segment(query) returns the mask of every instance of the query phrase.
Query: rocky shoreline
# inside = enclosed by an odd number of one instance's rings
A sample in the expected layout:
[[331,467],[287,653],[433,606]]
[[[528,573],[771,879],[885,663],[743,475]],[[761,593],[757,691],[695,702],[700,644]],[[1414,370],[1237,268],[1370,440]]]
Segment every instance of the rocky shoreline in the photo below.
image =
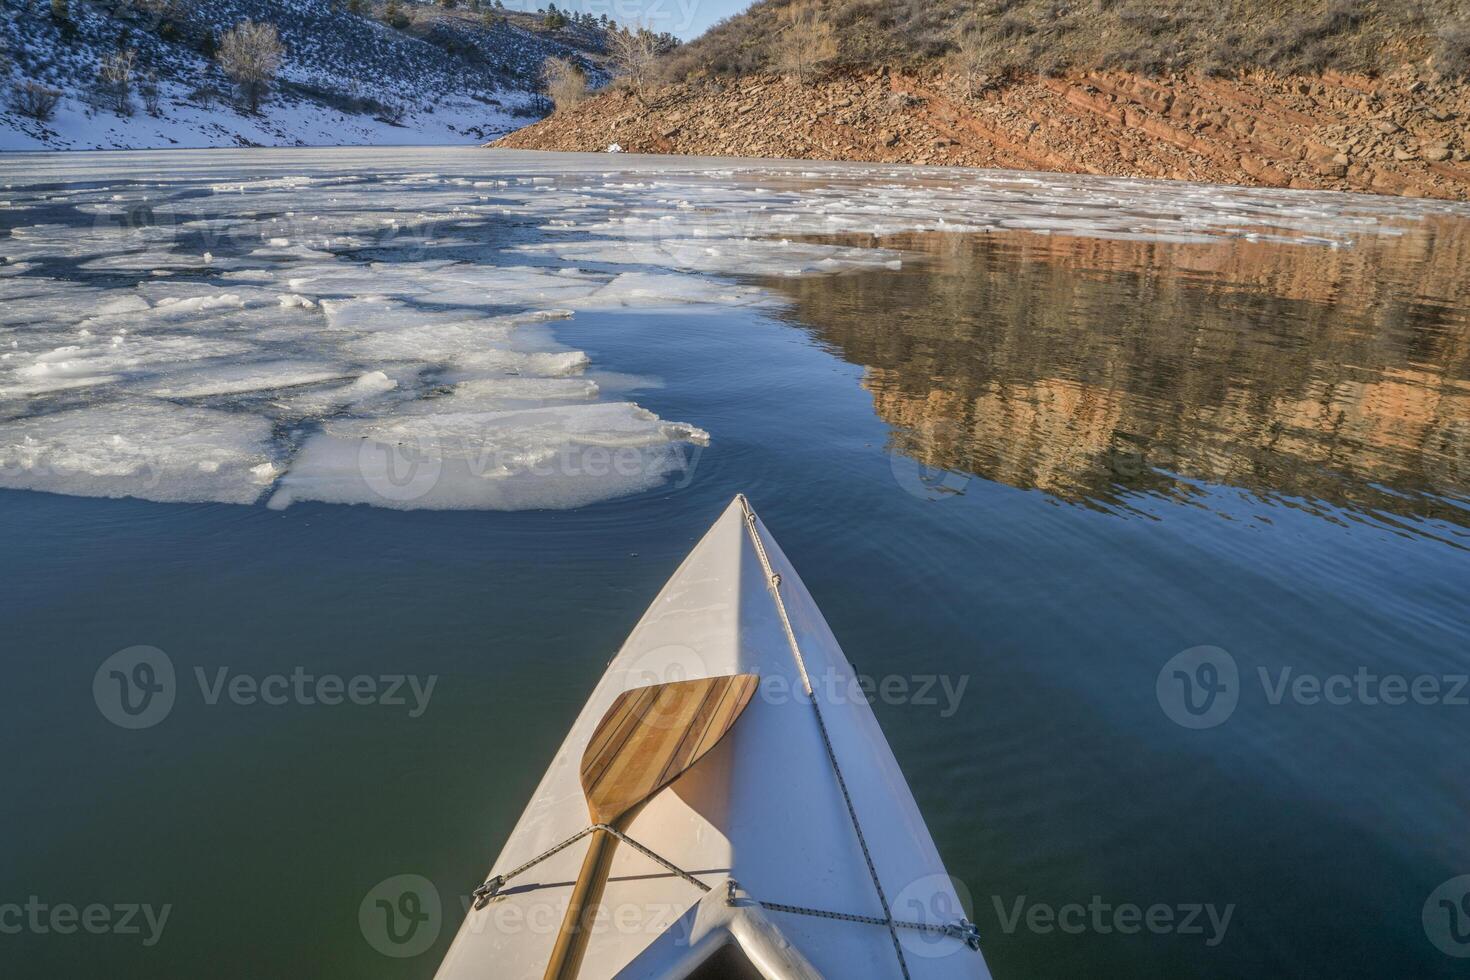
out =
[[599,152],[614,144],[629,152],[842,160],[1016,169],[1215,182],[1235,185],[1327,189],[1470,201],[1470,85],[1411,69],[1376,78],[1328,72],[1320,76],[1280,76],[1261,71],[1225,78],[1192,73],[1156,78],[1125,72],[1076,72],[1054,77],[967,81],[936,68],[832,73],[808,85],[783,76],[746,77],[730,82],[667,86],[641,98],[617,87],[488,145],[493,147]]

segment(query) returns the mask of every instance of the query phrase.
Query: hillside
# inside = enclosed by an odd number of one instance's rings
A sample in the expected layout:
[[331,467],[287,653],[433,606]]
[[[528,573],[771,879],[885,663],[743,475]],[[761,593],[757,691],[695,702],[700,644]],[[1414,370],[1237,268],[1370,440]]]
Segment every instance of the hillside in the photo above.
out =
[[[0,8],[0,149],[74,149],[183,146],[432,143],[480,141],[516,128],[546,112],[540,75],[545,58],[555,55],[579,62],[594,81],[603,80],[603,29],[579,22],[550,31],[538,15],[489,8],[483,11],[400,1],[394,27],[384,2],[335,0],[68,0],[59,18],[49,0],[4,0]],[[258,113],[252,113],[214,61],[214,47],[225,31],[246,18],[276,26],[285,50],[277,82]],[[126,106],[98,79],[102,64],[120,49],[135,51]],[[25,85],[44,86],[60,95],[52,118],[42,121],[20,111]]]
[[949,0],[830,0],[826,3],[764,1],[661,60],[658,83],[637,94],[622,85],[495,143],[516,148],[590,150],[616,145],[629,151],[850,160],[1012,168],[1470,199],[1470,17],[1458,3],[1235,2],[1158,5],[1122,0],[991,0],[972,7]]
[[802,42],[832,65],[903,67],[972,52],[977,69],[988,74],[1059,72],[1068,69],[1117,69],[1147,74],[1191,70],[1213,73],[1262,68],[1283,74],[1315,73],[1327,69],[1350,73],[1382,72],[1431,57],[1458,74],[1470,69],[1470,9],[1460,0],[897,0],[762,0],[689,44],[666,63],[671,82],[706,76],[736,76],[786,69]]

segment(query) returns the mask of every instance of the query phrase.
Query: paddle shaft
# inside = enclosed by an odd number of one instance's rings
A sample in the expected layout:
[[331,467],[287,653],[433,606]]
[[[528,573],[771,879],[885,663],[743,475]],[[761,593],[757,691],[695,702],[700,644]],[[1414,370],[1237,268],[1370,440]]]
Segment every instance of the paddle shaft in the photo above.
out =
[[[658,684],[623,692],[614,701],[591,736],[579,769],[592,823],[622,829],[651,798],[690,769],[719,742],[750,702],[759,680],[755,674],[743,674]],[[583,960],[618,840],[604,830],[595,830],[588,848],[542,980],[575,980]]]
[[554,948],[542,980],[574,980],[579,973],[600,904],[601,896],[608,877],[618,839],[599,829],[591,835],[591,842],[569,902]]

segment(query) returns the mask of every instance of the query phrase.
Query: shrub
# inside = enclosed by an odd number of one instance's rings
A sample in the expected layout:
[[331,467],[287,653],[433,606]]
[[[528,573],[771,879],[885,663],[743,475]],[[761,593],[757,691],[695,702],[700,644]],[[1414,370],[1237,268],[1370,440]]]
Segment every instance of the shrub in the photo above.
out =
[[521,104],[509,107],[508,112],[512,117],[523,118],[542,118],[554,111],[554,105],[545,96],[533,96]]
[[188,94],[187,99],[205,108],[210,107],[223,98],[226,94],[213,84],[208,82],[193,90]]
[[1035,27],[1032,23],[1023,17],[1015,14],[1007,14],[996,25],[995,32],[1000,37],[1006,39],[1023,37],[1035,33]]
[[136,48],[120,48],[103,60],[98,69],[98,90],[103,104],[123,116],[130,116],[134,110],[131,97],[136,59]]
[[139,92],[143,100],[145,109],[148,113],[157,116],[161,110],[161,91],[156,73],[150,70],[141,79],[138,86]]
[[221,38],[216,58],[221,68],[240,88],[246,98],[251,112],[257,112],[261,101],[278,70],[285,52],[274,25],[246,20],[238,24]]
[[31,80],[16,83],[12,89],[11,102],[16,111],[23,115],[41,122],[50,121],[61,98],[61,92]]
[[1452,77],[1470,77],[1470,21],[1449,24],[1438,33],[1434,63],[1437,69],[1444,75]]
[[810,3],[800,3],[787,7],[784,15],[785,25],[775,44],[774,53],[775,66],[783,73],[792,76],[804,83],[810,80],[819,64],[835,56],[837,51],[832,25],[823,19],[815,5]]
[[411,16],[404,12],[396,0],[387,0],[382,20],[390,26],[399,29],[407,28],[412,21]]
[[546,93],[551,99],[557,111],[568,110],[586,99],[588,88],[586,75],[578,65],[569,59],[558,57],[548,57],[544,62],[542,73],[546,88]]

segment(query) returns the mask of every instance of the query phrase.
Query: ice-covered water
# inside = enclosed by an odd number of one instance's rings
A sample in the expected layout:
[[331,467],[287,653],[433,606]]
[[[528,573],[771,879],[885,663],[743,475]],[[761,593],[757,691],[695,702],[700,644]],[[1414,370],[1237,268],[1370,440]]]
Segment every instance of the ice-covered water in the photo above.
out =
[[[904,681],[911,696],[873,704],[948,869],[967,890],[996,976],[1456,976],[1422,919],[1426,899],[1470,869],[1465,837],[1464,706],[1295,698],[1296,679],[1452,680],[1467,673],[1470,542],[1470,212],[1426,202],[1017,174],[448,150],[256,150],[1,158],[0,275],[0,481],[0,554],[6,681],[0,687],[1,803],[0,902],[169,904],[162,942],[77,930],[0,936],[6,976],[213,977],[429,977],[487,868],[612,652],[733,493],[751,496],[864,677]],[[1019,898],[1052,905],[1209,903],[1235,908],[1227,935],[1034,932],[1012,918]],[[438,677],[428,710],[210,695],[228,677]],[[405,873],[422,875],[441,898],[431,950],[390,960],[362,924],[363,899]],[[178,696],[155,727],[123,731],[97,695],[96,679],[139,643],[166,653]],[[1182,724],[1161,684],[1181,651],[1224,650],[1242,682],[1232,717],[1207,731]]]
[[1373,198],[1293,194],[1176,184],[852,167],[523,155],[472,151],[398,151],[366,163],[359,154],[316,151],[249,155],[187,153],[15,158],[0,165],[5,203],[0,249],[0,485],[64,493],[283,506],[301,498],[405,508],[571,507],[656,486],[680,469],[688,449],[711,439],[698,419],[672,421],[601,393],[590,358],[556,343],[554,324],[588,310],[678,309],[687,316],[777,300],[742,277],[841,275],[902,266],[898,251],[815,242],[817,235],[1005,229],[1186,243],[1230,236],[1337,247],[1446,207]]

